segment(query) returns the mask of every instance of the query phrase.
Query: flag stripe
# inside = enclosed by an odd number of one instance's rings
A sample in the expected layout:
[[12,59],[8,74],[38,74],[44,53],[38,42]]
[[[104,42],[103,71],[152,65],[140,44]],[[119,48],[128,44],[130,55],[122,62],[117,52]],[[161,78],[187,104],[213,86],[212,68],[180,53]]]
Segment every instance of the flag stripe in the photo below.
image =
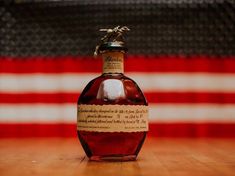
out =
[[235,138],[235,123],[229,122],[231,123],[212,123],[208,122],[198,123],[174,122],[176,123],[150,123],[149,126],[149,133],[148,135],[156,137],[231,137]]
[[[202,92],[144,92],[144,94],[147,99],[149,103],[202,103],[225,104],[235,104],[235,93],[226,93],[220,92],[216,93]],[[56,103],[60,104],[63,103],[76,103],[80,94],[80,92],[74,93],[65,93],[61,92],[53,93],[6,93],[2,92],[4,93],[0,93],[0,104],[8,103],[9,104],[15,104],[20,103],[18,104],[27,103],[43,103],[47,104]]]
[[6,137],[76,137],[76,125],[75,123],[71,124],[60,123],[54,124],[46,124],[30,123],[24,124],[14,123],[8,124],[10,123],[0,123],[0,136],[1,138]]
[[[210,104],[151,104],[149,107],[149,121],[152,122],[222,122],[220,123],[229,122],[235,122],[235,105],[231,105],[227,104],[226,105]],[[1,104],[0,109],[0,123],[63,123],[76,123],[76,116],[77,108],[76,104],[18,104],[14,105],[10,104]]]
[[[190,92],[194,91],[196,92],[200,91],[213,92],[226,92],[230,93],[234,92],[235,88],[235,74],[224,74],[196,73],[186,74],[184,73],[127,73],[127,76],[135,80],[142,90],[147,92],[152,91],[161,91]],[[62,74],[20,74],[16,76],[15,74],[0,74],[0,92],[17,93],[30,92],[39,93],[66,92],[81,92],[90,80],[91,80],[98,76],[95,74],[73,74],[66,73]]]
[[234,104],[235,102],[235,92],[233,93],[229,93],[219,92],[215,93],[207,92],[145,92],[145,95],[148,101],[148,102],[153,103],[196,103],[206,103],[225,104]]
[[[144,92],[147,99],[150,104],[150,135],[158,136],[177,137],[235,137],[235,56],[228,57],[180,56],[129,56],[125,61],[125,71],[126,75],[136,81],[137,83]],[[9,58],[11,57],[0,58],[0,137],[62,136],[66,137],[75,136],[76,126],[76,103],[79,95],[89,81],[100,75],[103,60],[90,57],[71,57],[45,57]]]
[[[125,61],[125,71],[128,72],[186,72],[202,72],[225,73],[235,73],[235,56],[227,57],[217,57],[195,56],[188,57],[180,56],[129,56]],[[62,73],[66,72],[87,73],[100,73],[102,66],[102,59],[99,58],[95,59],[92,57],[71,57],[32,57],[20,58],[0,57],[0,73]]]
[[[212,123],[207,122],[203,123],[150,123],[149,128],[148,136],[161,137],[219,137],[235,137],[235,123]],[[47,137],[77,137],[76,132],[76,124],[65,124],[61,123],[57,124],[42,124],[30,123],[24,124],[12,123],[10,124],[0,123],[0,138],[7,137]]]

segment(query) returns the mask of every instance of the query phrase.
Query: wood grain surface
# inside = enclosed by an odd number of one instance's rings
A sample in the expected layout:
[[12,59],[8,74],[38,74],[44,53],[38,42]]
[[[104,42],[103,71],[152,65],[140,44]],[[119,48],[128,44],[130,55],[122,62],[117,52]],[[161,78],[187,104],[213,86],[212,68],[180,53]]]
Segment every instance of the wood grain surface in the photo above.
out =
[[29,139],[25,138],[19,139],[0,139],[0,176],[20,175],[24,176],[33,175],[54,175],[58,176],[63,175],[90,176],[155,176],[164,176],[169,175],[186,176],[214,176],[235,175],[235,139],[194,139],[148,138],[143,147],[140,153],[137,161],[127,162],[92,162],[88,160],[83,151],[78,140],[73,138],[31,138]]

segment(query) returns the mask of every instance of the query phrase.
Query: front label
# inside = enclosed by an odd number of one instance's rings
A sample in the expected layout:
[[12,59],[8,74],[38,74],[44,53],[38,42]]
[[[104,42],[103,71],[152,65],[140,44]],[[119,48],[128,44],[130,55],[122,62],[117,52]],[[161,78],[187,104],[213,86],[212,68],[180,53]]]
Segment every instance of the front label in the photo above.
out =
[[140,105],[78,105],[77,122],[77,130],[82,131],[86,131],[107,132],[131,132],[148,131],[148,106]]

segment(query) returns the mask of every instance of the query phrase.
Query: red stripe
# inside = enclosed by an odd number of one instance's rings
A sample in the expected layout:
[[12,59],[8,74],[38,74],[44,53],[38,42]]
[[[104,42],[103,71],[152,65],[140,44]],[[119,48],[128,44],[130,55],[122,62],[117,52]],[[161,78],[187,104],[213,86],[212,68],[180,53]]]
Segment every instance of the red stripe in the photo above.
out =
[[[150,125],[150,130],[148,135],[158,137],[231,137],[235,138],[235,123],[228,123],[224,124],[218,123],[173,123],[155,123]],[[0,138],[7,137],[76,137],[76,124],[0,124]]]
[[44,57],[33,57],[29,58],[0,58],[0,72],[3,73],[49,73],[78,72],[101,72],[102,64],[101,59],[94,59],[90,57],[48,57],[50,58]]
[[78,99],[79,95],[79,93],[57,93],[51,94],[53,93],[24,93],[20,94],[10,93],[0,93],[0,103],[40,103],[76,103]]
[[74,124],[6,124],[0,123],[0,137],[75,137],[76,135],[76,125]]
[[[188,57],[180,56],[129,56],[125,62],[125,71],[128,72],[207,72],[230,73],[235,73],[235,56],[227,57],[217,57],[195,56]],[[102,63],[101,59],[95,59],[92,57],[68,57],[42,57],[20,58],[16,58],[4,57],[0,58],[0,73],[58,73],[71,72],[75,73],[84,72],[88,73],[92,72],[96,72],[101,73]]]
[[228,93],[220,92],[216,93],[202,92],[146,92],[145,95],[147,99],[150,103],[217,103],[222,104],[229,103],[234,104],[235,102],[235,93]]
[[[174,92],[146,92],[145,95],[149,103],[212,103],[227,104],[225,103],[234,104],[235,102],[235,93],[219,93],[197,92],[188,92],[184,93]],[[20,94],[8,93],[0,93],[0,103],[76,103],[79,96],[79,93],[53,93],[55,94],[49,93],[24,93]]]
[[150,136],[163,137],[231,137],[235,138],[235,123],[185,123],[152,123],[154,124],[150,124],[150,130],[149,134]]

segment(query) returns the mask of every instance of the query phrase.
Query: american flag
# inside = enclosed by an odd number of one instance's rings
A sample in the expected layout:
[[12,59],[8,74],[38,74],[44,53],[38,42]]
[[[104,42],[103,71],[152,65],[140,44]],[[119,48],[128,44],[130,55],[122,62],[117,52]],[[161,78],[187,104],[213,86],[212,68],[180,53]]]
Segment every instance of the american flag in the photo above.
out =
[[[235,137],[235,57],[173,56],[148,56],[142,55],[136,56],[132,55],[125,58],[125,74],[136,82],[144,93],[149,103],[150,113],[149,118],[150,128],[149,135],[171,137]],[[32,57],[20,58],[4,57],[0,58],[0,137],[39,137],[54,136],[69,137],[76,136],[76,116],[77,100],[81,92],[88,82],[101,74],[102,63],[101,59],[95,59],[91,57],[71,57]]]

